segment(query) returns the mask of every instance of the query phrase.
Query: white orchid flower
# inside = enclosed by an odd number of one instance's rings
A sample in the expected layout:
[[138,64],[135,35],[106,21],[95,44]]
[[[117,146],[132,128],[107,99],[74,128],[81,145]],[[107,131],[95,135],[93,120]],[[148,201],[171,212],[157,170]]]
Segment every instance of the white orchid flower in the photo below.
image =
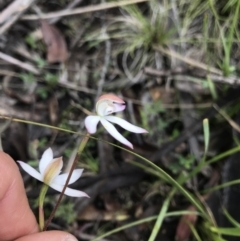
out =
[[[48,148],[43,154],[40,160],[39,165],[39,172],[37,171],[25,162],[19,161],[17,162],[20,164],[24,171],[25,171],[30,175],[40,181],[46,184],[52,188],[60,192],[62,192],[64,186],[66,182],[68,175],[68,173],[60,174],[61,168],[62,170],[63,164],[62,157],[57,158],[53,159],[53,153],[51,148]],[[74,197],[89,197],[86,193],[78,190],[72,189],[67,187],[64,193],[66,195]],[[70,184],[74,183],[77,179],[79,179],[83,171],[83,169],[78,169],[74,170],[71,176],[69,183]]]
[[111,135],[120,142],[133,149],[133,145],[124,137],[120,134],[111,122],[119,125],[123,128],[131,132],[138,133],[148,133],[145,129],[135,126],[123,119],[112,115],[109,115],[115,112],[123,111],[124,110],[126,106],[124,101],[118,97],[112,94],[106,94],[99,97],[99,98],[96,105],[96,109],[97,115],[89,115],[85,120],[85,124],[87,131],[91,134],[95,133],[97,128],[97,124],[100,122],[109,133]]

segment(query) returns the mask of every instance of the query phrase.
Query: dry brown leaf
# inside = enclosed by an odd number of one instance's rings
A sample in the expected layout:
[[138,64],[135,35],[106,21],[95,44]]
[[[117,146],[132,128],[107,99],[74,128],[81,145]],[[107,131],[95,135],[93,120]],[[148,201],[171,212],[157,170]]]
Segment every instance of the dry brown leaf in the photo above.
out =
[[47,47],[47,60],[49,63],[62,62],[66,61],[67,57],[68,59],[68,54],[66,42],[63,36],[60,32],[55,26],[51,25],[46,21],[45,20],[41,20],[41,29],[43,37],[43,39]]
[[[194,225],[196,225],[195,224],[197,220],[197,215],[195,214],[187,214],[182,216],[178,224],[176,233],[175,238],[176,241],[185,241],[189,240],[189,238],[191,234],[191,227],[190,229],[189,224]],[[196,208],[193,206],[189,206],[191,207],[188,207],[187,211],[196,211]]]

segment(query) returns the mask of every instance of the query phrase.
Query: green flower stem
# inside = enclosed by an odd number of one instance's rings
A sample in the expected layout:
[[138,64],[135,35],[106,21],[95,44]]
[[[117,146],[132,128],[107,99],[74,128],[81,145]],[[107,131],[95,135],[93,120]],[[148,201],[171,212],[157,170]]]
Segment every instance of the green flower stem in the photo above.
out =
[[65,191],[67,187],[70,180],[71,176],[80,157],[89,139],[90,135],[87,133],[83,138],[80,143],[79,148],[78,146],[78,151],[76,155],[73,163],[69,172],[69,174],[63,189],[61,193],[53,210],[51,214],[50,215],[49,219],[47,220],[43,230],[45,231],[53,218],[58,207],[63,197]]
[[44,227],[44,202],[45,196],[47,192],[48,188],[48,185],[44,184],[43,185],[40,192],[39,201],[39,223],[40,231],[43,231]]

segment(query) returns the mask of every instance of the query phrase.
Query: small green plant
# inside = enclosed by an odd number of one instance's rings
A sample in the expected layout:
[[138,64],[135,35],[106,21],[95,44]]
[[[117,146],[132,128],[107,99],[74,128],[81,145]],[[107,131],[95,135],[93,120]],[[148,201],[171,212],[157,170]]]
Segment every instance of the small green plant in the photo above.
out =
[[56,212],[56,213],[55,217],[60,218],[68,225],[72,224],[76,219],[77,217],[77,211],[76,213],[74,205],[72,202],[68,202],[66,203],[62,203],[64,204],[60,205]]
[[173,140],[179,136],[180,132],[177,128],[174,128],[171,136],[172,140]]
[[[151,131],[154,132],[153,128],[150,128],[149,123],[149,119],[151,119],[158,116],[161,113],[165,113],[166,110],[165,109],[162,104],[162,102],[161,100],[150,103],[148,103],[144,104],[144,105],[140,112],[141,116],[142,124],[144,127],[150,131],[149,133],[151,134]],[[154,129],[162,130],[163,128],[167,126],[166,122],[164,125],[164,120],[158,118],[158,128],[154,127]]]
[[189,155],[185,157],[186,156],[178,155],[177,156],[177,160],[179,160],[174,163],[170,163],[169,166],[168,166],[171,171],[175,174],[179,173],[183,170],[190,170],[192,167],[194,163],[195,159],[193,155]]
[[47,67],[47,61],[39,57],[38,57],[36,58],[35,59],[36,63],[39,69],[43,69],[46,65]]
[[35,82],[35,78],[33,74],[31,73],[20,73],[19,75],[20,79],[21,79],[26,83],[28,84],[31,83]]
[[98,158],[94,158],[91,154],[90,152],[86,151],[86,152],[83,156],[84,163],[82,163],[82,167],[86,168],[87,169],[93,173],[98,173],[99,168],[98,164],[99,162]]
[[57,84],[58,80],[58,75],[57,74],[47,73],[46,73],[44,77],[47,82],[50,86],[55,86]]
[[48,88],[46,87],[40,87],[36,89],[36,93],[43,99],[47,99],[48,97]]
[[[217,24],[220,34],[220,36],[222,43],[224,54],[222,62],[219,62],[219,65],[225,75],[228,76],[235,71],[235,67],[231,65],[231,58],[234,40],[235,34],[237,28],[239,15],[240,7],[240,1],[233,1],[230,3],[226,4],[224,8],[222,9],[227,10],[231,5],[233,14],[232,13],[226,21],[227,22],[228,22],[227,26],[227,30],[225,26],[221,26],[220,21],[221,19],[218,14],[215,7],[213,0],[209,0],[209,4],[211,8],[213,14],[215,18],[216,26]],[[233,10],[233,6],[235,7]]]
[[[122,16],[118,17],[113,17],[112,21],[108,23],[104,31],[94,29],[94,33],[86,35],[85,41],[88,42],[89,46],[97,46],[102,42],[111,39],[117,41],[119,46],[112,51],[112,56],[121,55],[122,61],[121,65],[128,79],[136,81],[139,77],[143,67],[148,66],[157,66],[159,61],[158,55],[154,49],[155,45],[160,46],[168,45],[171,41],[175,32],[175,27],[169,25],[169,20],[168,11],[162,11],[162,7],[156,0],[147,2],[145,6],[141,8],[136,5],[132,5],[121,7]],[[167,5],[167,1],[163,2]]]
[[[77,216],[77,214],[75,210],[74,209],[74,204],[70,202],[66,201],[62,203],[57,210],[55,216],[56,218],[60,218],[62,221],[68,225],[70,225],[76,220]],[[54,205],[54,198],[51,196],[46,196],[45,199],[45,206],[50,205],[50,206]],[[38,208],[39,202],[38,198],[33,200],[31,200],[32,206],[34,208]],[[46,210],[46,213],[49,215],[51,211],[52,210]],[[38,166],[38,163],[37,164]]]
[[150,14],[146,13],[136,5],[126,6],[128,7],[123,7],[125,14],[124,18],[119,19],[120,24],[122,22],[121,28],[116,30],[119,34],[119,36],[124,36],[126,43],[122,45],[132,54],[136,49],[142,48],[148,51],[155,45],[165,45],[169,43],[172,36],[175,31],[174,29],[168,29],[167,22],[168,15],[167,11],[161,11],[160,5],[155,1],[151,1],[149,5],[150,10]]
[[30,35],[27,35],[25,39],[26,43],[30,45],[32,47],[30,48],[36,49],[37,47],[37,45],[36,40],[32,34],[28,34]]
[[42,86],[36,89],[36,93],[43,99],[47,99],[48,97],[49,91],[50,91],[52,87],[56,86],[58,82],[58,78],[57,74],[47,73],[46,73],[44,77],[45,81],[46,79],[47,85],[48,86]]

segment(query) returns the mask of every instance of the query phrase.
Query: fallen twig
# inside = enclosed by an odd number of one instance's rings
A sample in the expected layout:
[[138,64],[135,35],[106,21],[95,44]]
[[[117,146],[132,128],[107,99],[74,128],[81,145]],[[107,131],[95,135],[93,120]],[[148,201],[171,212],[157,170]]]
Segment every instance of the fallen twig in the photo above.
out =
[[10,4],[1,12],[0,19],[0,35],[1,35],[11,27],[21,16],[36,0],[16,0]]
[[167,55],[180,60],[191,66],[205,70],[207,72],[213,73],[215,74],[222,75],[222,71],[213,67],[207,65],[203,63],[201,63],[190,58],[185,57],[174,51],[170,50],[168,50],[160,46],[155,46],[154,49],[163,53]]
[[22,62],[17,59],[13,58],[13,57],[1,52],[0,53],[0,59],[1,59],[7,62],[17,66],[21,68],[31,72],[35,74],[39,74],[39,70],[37,69],[33,66],[31,64]]
[[56,18],[60,17],[73,15],[78,14],[93,12],[118,7],[132,4],[149,1],[150,0],[129,0],[125,1],[115,2],[110,2],[108,3],[95,5],[84,7],[73,9],[74,10],[68,9],[56,12],[46,14],[42,14],[41,17],[37,15],[26,15],[21,18],[23,20],[34,20],[45,19]]
[[[185,74],[191,70],[187,70],[189,69],[184,70],[180,68],[172,71],[170,70],[160,70],[154,69],[150,67],[146,67],[143,69],[145,74],[158,77],[169,77],[177,75],[184,75],[184,78],[191,78],[193,76],[189,76],[187,77]],[[240,85],[240,78],[239,78],[235,76],[226,76],[214,74],[210,74],[204,73],[203,74],[199,76],[197,72],[196,76],[203,78],[210,78],[212,81],[222,83],[231,84],[229,85],[235,84]],[[194,76],[195,78],[195,73]]]

